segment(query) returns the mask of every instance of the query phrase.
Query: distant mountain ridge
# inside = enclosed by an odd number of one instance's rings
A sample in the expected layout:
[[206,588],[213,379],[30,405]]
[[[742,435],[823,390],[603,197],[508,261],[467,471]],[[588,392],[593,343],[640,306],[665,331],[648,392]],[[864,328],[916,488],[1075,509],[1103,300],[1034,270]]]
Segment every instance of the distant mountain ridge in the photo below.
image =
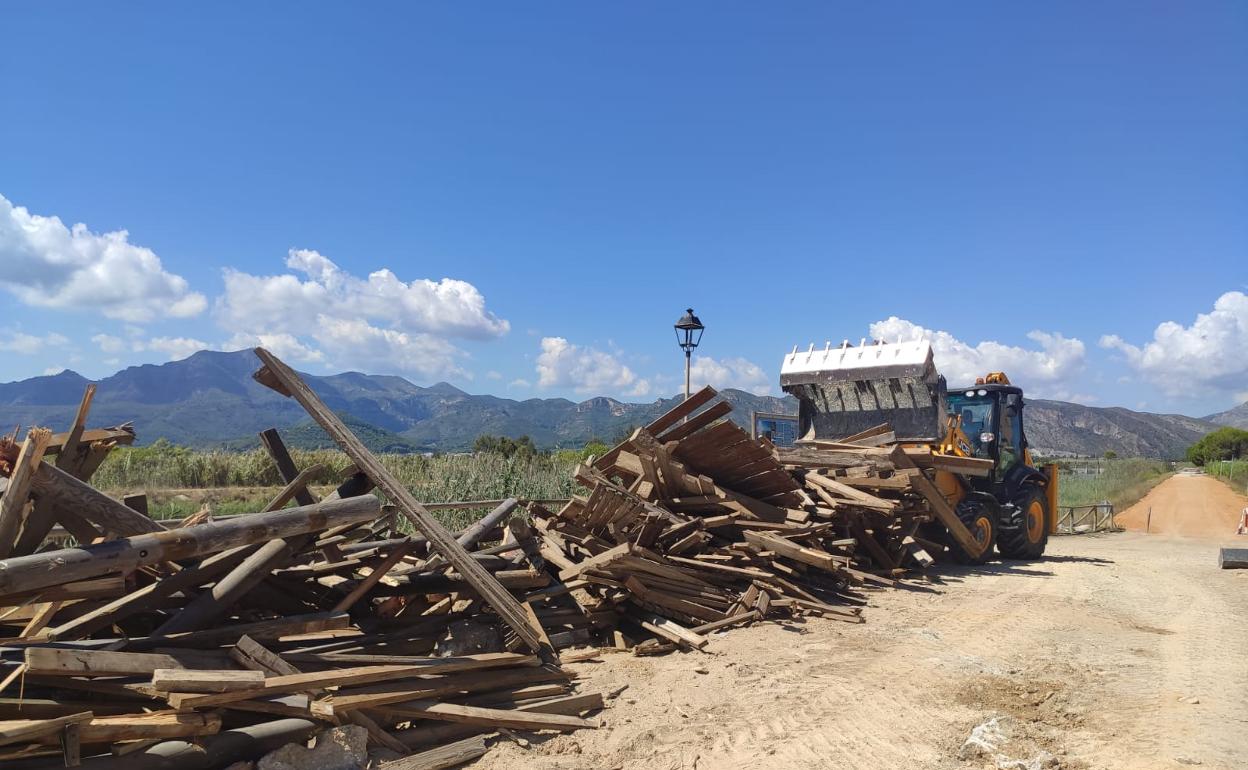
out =
[[[564,398],[518,400],[467,393],[446,383],[420,387],[401,377],[350,372],[327,376],[305,375],[310,386],[334,409],[362,429],[371,426],[369,445],[380,451],[468,451],[478,434],[529,435],[540,448],[579,447],[592,438],[608,440],[632,427],[647,423],[678,403],[675,397],[635,405],[600,396],[576,403]],[[284,430],[293,446],[324,445],[326,440],[295,401],[272,392],[250,378],[259,364],[251,350],[230,352],[200,351],[181,361],[131,367],[98,381],[91,425],[110,425],[133,421],[142,444],[163,437],[175,443],[204,448],[256,446],[255,434],[271,426]],[[1093,454],[1113,450],[1124,456],[1180,457],[1187,446],[1218,425],[1206,420],[1032,399],[1028,401],[1027,426],[1030,441],[1038,450]],[[69,424],[88,379],[67,370],[59,374],[0,384],[0,421],[7,425],[48,425],[60,429]],[[723,389],[721,393],[734,407],[732,418],[747,428],[753,411],[796,413],[796,403],[789,397],[758,396],[741,390]]]
[[1244,429],[1248,429],[1248,402],[1245,403],[1226,411],[1207,416],[1205,420],[1219,425],[1239,428]]

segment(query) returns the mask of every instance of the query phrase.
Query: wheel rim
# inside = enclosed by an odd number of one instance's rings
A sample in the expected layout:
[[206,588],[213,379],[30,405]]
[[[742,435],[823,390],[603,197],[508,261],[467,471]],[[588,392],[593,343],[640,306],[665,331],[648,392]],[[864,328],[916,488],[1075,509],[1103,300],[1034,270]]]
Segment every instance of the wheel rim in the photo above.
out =
[[1026,527],[1029,541],[1032,543],[1038,543],[1043,539],[1044,527],[1044,507],[1039,499],[1031,501],[1026,513]]
[[973,534],[981,553],[985,550],[989,543],[991,532],[991,521],[987,516],[981,515],[976,518],[974,523]]

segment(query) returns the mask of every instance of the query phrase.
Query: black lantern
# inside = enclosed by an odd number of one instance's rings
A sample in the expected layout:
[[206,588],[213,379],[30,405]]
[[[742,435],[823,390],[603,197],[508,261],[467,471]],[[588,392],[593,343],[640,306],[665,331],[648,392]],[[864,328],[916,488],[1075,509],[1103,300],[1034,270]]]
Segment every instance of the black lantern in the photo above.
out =
[[690,383],[691,353],[699,344],[705,327],[693,313],[692,308],[688,308],[685,314],[678,320],[674,326],[678,344],[685,353],[685,400],[690,397]]
[[692,350],[698,346],[705,327],[693,313],[690,307],[683,316],[678,320],[674,326],[678,344],[685,352],[687,356],[691,354]]

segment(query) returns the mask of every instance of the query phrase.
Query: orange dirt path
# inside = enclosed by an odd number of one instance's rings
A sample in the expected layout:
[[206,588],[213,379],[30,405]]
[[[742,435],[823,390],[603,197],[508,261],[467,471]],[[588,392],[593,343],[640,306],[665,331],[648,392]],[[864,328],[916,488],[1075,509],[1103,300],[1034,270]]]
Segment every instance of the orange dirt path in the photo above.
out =
[[1223,538],[1234,535],[1243,509],[1248,506],[1248,497],[1236,493],[1225,483],[1210,476],[1177,474],[1159,484],[1137,503],[1114,518],[1117,523],[1129,530],[1145,531],[1151,508],[1151,525],[1148,529],[1150,533],[1194,537]]

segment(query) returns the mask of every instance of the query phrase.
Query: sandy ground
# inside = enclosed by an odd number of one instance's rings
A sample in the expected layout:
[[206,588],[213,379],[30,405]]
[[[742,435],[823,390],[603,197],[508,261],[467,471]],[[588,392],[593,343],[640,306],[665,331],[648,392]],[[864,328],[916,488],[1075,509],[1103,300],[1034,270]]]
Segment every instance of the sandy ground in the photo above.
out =
[[1248,498],[1233,491],[1229,485],[1211,476],[1178,474],[1158,485],[1136,504],[1115,517],[1115,521],[1129,530],[1145,531],[1146,527],[1150,533],[1197,537],[1215,537],[1233,536],[1239,523],[1241,511],[1248,506]]
[[[1216,569],[1216,541],[1128,533],[1054,537],[1046,559],[1034,564],[1004,562],[979,568],[946,568],[905,588],[870,591],[863,625],[814,618],[784,625],[772,623],[717,634],[706,654],[688,653],[649,658],[607,653],[601,662],[573,664],[585,687],[606,691],[629,685],[601,715],[605,729],[537,739],[529,749],[505,742],[473,766],[476,770],[616,768],[627,770],[750,768],[1117,768],[1139,770],[1196,766],[1227,769],[1248,767],[1248,572]],[[1175,479],[1164,483],[1186,511],[1203,510],[1201,499],[1226,489],[1216,480]],[[993,739],[993,750],[959,756],[971,730],[996,717],[1010,737]]]

